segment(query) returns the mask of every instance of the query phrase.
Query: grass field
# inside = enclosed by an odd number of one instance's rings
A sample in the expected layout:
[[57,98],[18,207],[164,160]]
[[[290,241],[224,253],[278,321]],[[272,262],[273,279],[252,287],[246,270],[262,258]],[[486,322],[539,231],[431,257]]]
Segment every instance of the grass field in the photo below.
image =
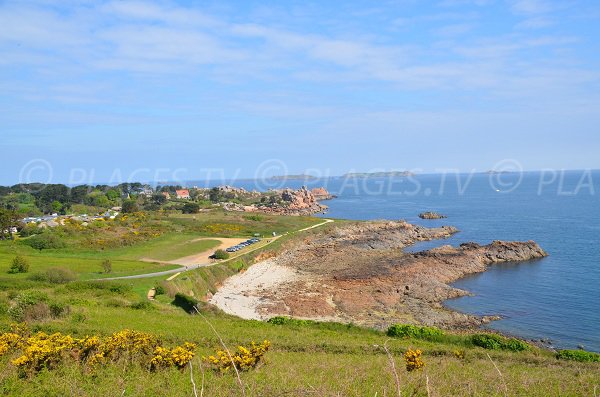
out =
[[138,244],[128,247],[119,248],[112,250],[107,255],[111,257],[123,259],[138,260],[144,258],[150,258],[162,261],[168,261],[210,250],[220,244],[219,240],[209,239],[205,239],[199,240],[202,236],[178,233],[170,233],[149,241]]

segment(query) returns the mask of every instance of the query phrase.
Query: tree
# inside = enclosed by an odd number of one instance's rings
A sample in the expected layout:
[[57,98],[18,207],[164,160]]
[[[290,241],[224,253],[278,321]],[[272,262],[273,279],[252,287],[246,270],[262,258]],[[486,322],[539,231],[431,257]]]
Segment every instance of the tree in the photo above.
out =
[[63,205],[58,201],[56,200],[52,202],[51,206],[52,212],[57,213],[58,213],[63,209]]
[[106,259],[102,261],[101,266],[103,270],[103,272],[107,274],[112,272],[112,264],[111,260],[107,259]]
[[217,259],[221,260],[228,259],[230,255],[229,254],[229,253],[224,250],[220,249],[217,249],[214,254],[214,258]]
[[13,260],[10,268],[8,272],[8,273],[12,274],[21,273],[27,273],[29,269],[29,263],[26,258],[25,258],[21,256],[17,255]]
[[165,196],[165,195],[158,193],[160,194],[153,194],[150,199],[152,203],[157,205],[159,206],[165,203],[166,203],[167,199]]
[[139,211],[139,209],[136,201],[131,199],[129,200],[125,200],[123,203],[122,208],[122,212],[125,213],[131,213]]
[[11,227],[16,227],[19,221],[19,216],[17,212],[12,209],[0,208],[0,239],[12,238],[12,234],[10,232]]
[[189,203],[185,203],[182,208],[182,212],[185,214],[190,214],[199,212],[200,206],[198,203],[191,202],[187,202]]
[[116,201],[120,196],[120,192],[114,189],[109,189],[106,193],[106,197],[110,200],[112,201]]

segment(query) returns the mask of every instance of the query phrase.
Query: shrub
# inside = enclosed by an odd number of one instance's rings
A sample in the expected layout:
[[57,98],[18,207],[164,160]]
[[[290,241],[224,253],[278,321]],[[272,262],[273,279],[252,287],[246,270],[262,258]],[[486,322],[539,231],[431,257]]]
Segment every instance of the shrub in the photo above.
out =
[[41,250],[46,249],[56,249],[63,248],[67,245],[60,238],[55,235],[51,233],[46,233],[35,235],[25,240],[24,239],[25,243],[35,249]]
[[33,290],[27,290],[16,295],[13,300],[13,305],[8,310],[9,316],[15,321],[20,322],[24,320],[26,316],[28,317],[39,318],[39,314],[43,311],[48,311],[49,314],[48,306],[46,304],[48,297],[44,292]]
[[183,369],[194,356],[195,344],[186,342],[182,345],[170,349],[163,347],[158,339],[154,335],[130,330],[123,330],[105,338],[97,336],[89,336],[79,339],[67,334],[56,333],[48,334],[41,332],[31,335],[27,329],[18,329],[0,335],[0,356],[17,351],[21,355],[10,361],[14,366],[29,373],[34,374],[43,369],[53,369],[60,364],[69,363],[73,361],[92,367],[109,363],[122,362],[131,364],[136,363],[150,370],[172,367]]
[[146,310],[154,308],[154,307],[149,301],[145,300],[131,304],[130,307],[131,308],[137,310]]
[[197,306],[198,305],[198,301],[192,297],[181,293],[177,293],[174,298],[172,304],[183,309],[184,310],[189,313],[194,313]]
[[264,218],[263,216],[256,214],[252,214],[254,215],[246,215],[242,218],[253,221],[257,221],[258,222],[263,220]]
[[407,371],[411,372],[412,371],[417,370],[424,367],[425,364],[421,357],[422,351],[418,349],[416,350],[409,349],[403,356],[405,361]]
[[134,213],[139,211],[139,208],[136,201],[132,199],[128,199],[130,200],[125,200],[122,205],[122,211],[124,214],[129,213]]
[[200,209],[200,205],[194,202],[187,202],[189,203],[185,203],[182,208],[182,213],[187,214],[191,214],[198,213]]
[[117,282],[99,281],[83,281],[70,283],[65,287],[74,291],[93,290],[95,289],[100,290],[106,290],[117,294],[124,295],[132,290],[132,286],[130,285]]
[[43,228],[39,228],[34,224],[27,224],[20,230],[19,234],[22,238],[32,236],[36,234],[40,234],[43,232]]
[[203,357],[203,360],[212,365],[214,369],[220,372],[226,372],[235,366],[238,371],[246,371],[256,367],[259,363],[261,359],[268,350],[270,346],[270,342],[266,340],[259,344],[252,342],[248,347],[238,346],[238,350],[235,352],[231,352],[231,357],[228,352],[221,350],[217,350],[215,354],[208,357]]
[[290,325],[303,326],[316,324],[317,322],[310,320],[296,319],[289,317],[279,316],[275,316],[266,321],[271,324],[278,325]]
[[71,270],[66,268],[57,267],[55,268],[51,268],[46,271],[47,281],[54,284],[63,284],[68,283],[74,281],[77,277]]
[[12,261],[11,266],[8,272],[8,273],[12,274],[21,273],[27,273],[29,269],[29,263],[27,259],[21,256],[17,255]]
[[494,334],[474,334],[471,339],[473,344],[482,348],[492,350],[496,350],[523,351],[529,349],[529,345],[525,342],[518,339],[512,338],[507,338],[500,335]]
[[161,285],[156,285],[154,289],[155,289],[155,296],[162,295],[164,295],[166,293],[165,288]]
[[107,259],[106,259],[102,261],[101,265],[102,269],[105,274],[108,274],[112,272],[112,264],[111,260]]
[[70,307],[63,303],[53,302],[48,305],[49,307],[50,313],[52,317],[57,318],[67,315],[70,313]]
[[46,273],[42,272],[38,272],[36,273],[30,274],[28,277],[29,280],[39,282],[47,282],[48,280]]
[[600,354],[586,351],[582,350],[560,350],[556,355],[558,359],[568,360],[582,362],[600,362]]
[[228,259],[230,256],[230,254],[224,250],[220,249],[217,249],[214,254],[214,258],[217,259],[221,260]]
[[391,337],[411,338],[418,339],[429,340],[433,341],[440,340],[444,335],[443,331],[435,327],[419,326],[412,325],[406,324],[395,324],[388,328],[387,335]]

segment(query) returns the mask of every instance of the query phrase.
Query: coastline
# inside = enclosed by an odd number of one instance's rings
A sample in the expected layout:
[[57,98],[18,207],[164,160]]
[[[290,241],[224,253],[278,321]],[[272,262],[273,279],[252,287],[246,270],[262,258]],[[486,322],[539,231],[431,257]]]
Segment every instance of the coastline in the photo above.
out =
[[[419,241],[448,238],[459,230],[452,227],[427,228],[402,222],[380,221],[338,226],[323,235],[309,236],[300,244],[286,246],[277,257],[268,260],[273,263],[258,262],[246,273],[234,276],[233,281],[227,280],[210,301],[229,313],[256,319],[264,319],[277,315],[328,321],[350,322],[381,329],[397,322],[431,325],[449,329],[473,328],[496,320],[498,316],[477,316],[448,309],[443,304],[446,300],[470,294],[469,292],[452,287],[451,283],[466,275],[485,271],[492,263],[527,260],[545,256],[545,252],[534,242],[505,242],[495,241],[485,246],[472,243],[463,244],[457,248],[445,246],[426,251],[407,253],[403,249]],[[273,279],[273,272],[267,272],[270,278],[263,279],[251,269],[255,267],[276,266],[278,270],[284,269],[281,277]],[[236,307],[235,294],[242,294],[250,304]]]

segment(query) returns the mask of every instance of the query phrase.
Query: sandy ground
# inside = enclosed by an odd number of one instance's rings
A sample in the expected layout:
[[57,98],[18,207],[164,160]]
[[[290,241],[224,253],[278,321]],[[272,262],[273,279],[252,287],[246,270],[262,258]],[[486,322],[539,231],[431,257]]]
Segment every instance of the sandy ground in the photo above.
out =
[[277,265],[273,259],[269,259],[252,265],[246,272],[235,275],[226,280],[209,302],[217,306],[227,313],[246,319],[253,319],[262,320],[270,316],[261,313],[260,306],[268,303],[261,292],[275,288],[281,284],[297,280],[300,276],[297,272],[290,268],[279,265]]

